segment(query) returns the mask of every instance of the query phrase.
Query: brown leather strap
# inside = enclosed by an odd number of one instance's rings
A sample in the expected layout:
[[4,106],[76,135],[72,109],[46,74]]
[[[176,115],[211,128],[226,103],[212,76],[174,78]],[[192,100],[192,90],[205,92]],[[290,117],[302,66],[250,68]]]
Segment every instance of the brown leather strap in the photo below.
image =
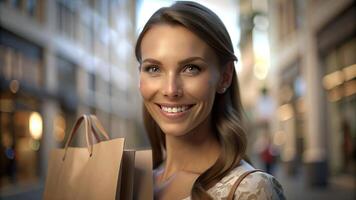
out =
[[244,173],[239,176],[239,177],[235,182],[233,186],[232,186],[230,191],[227,197],[227,200],[233,200],[235,192],[237,188],[245,177],[252,173],[260,171],[262,172],[262,170],[256,169],[255,170],[251,170]]

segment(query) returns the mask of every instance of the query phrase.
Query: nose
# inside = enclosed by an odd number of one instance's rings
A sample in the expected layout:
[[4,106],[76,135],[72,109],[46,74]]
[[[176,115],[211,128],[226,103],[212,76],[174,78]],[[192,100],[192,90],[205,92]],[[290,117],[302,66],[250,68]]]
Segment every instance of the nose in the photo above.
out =
[[181,81],[177,75],[173,74],[168,74],[170,75],[167,75],[162,84],[162,93],[165,97],[174,98],[182,97],[183,93]]

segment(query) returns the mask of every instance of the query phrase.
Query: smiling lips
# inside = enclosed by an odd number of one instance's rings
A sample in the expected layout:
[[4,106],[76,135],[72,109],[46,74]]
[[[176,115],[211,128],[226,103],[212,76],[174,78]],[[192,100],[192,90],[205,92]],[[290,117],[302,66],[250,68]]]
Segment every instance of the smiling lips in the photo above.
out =
[[165,116],[170,119],[176,119],[181,117],[185,115],[189,109],[190,110],[194,105],[195,104],[185,105],[169,105],[157,104],[160,109],[161,113]]

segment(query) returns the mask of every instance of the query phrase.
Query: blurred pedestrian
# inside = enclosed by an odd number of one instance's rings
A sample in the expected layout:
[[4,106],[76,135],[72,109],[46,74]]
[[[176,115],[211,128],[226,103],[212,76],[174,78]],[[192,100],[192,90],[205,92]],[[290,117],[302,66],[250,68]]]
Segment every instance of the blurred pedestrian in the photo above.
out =
[[276,152],[275,148],[274,148],[270,138],[268,136],[266,140],[266,141],[262,150],[260,154],[261,159],[263,162],[265,170],[267,173],[272,174],[274,173],[274,170],[276,162]]

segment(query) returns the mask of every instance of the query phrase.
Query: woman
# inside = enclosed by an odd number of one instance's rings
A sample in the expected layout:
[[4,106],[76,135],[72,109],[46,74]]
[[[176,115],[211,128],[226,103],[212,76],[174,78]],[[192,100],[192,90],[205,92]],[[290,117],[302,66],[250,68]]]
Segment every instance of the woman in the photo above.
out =
[[[241,126],[242,122],[242,110],[234,64],[237,59],[234,54],[231,40],[225,27],[218,17],[212,11],[196,2],[177,2],[172,6],[159,9],[147,22],[138,38],[135,51],[136,57],[140,64],[140,91],[143,98],[144,108],[144,121],[152,147],[155,179],[155,197],[159,199],[219,199],[226,198],[234,183],[245,172],[254,169],[243,160],[247,143],[245,134]],[[260,199],[284,199],[281,187],[273,177],[263,172],[254,172],[245,177],[234,193],[234,199],[247,199],[253,197]]]

